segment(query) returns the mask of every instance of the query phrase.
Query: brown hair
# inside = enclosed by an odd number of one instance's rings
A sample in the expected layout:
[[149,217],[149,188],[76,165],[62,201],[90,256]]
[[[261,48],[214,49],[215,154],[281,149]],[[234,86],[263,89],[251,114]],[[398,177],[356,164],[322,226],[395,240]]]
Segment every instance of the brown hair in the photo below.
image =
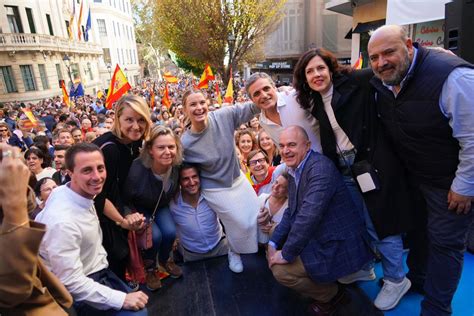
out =
[[161,125],[157,125],[151,130],[149,138],[145,143],[142,150],[141,149],[140,158],[144,166],[150,169],[153,161],[153,159],[149,153],[149,149],[153,146],[154,141],[160,136],[168,135],[172,136],[175,142],[177,148],[175,157],[173,160],[173,166],[181,165],[183,158],[183,147],[180,138],[169,128]]
[[324,62],[333,76],[338,76],[343,73],[348,73],[352,70],[349,66],[344,66],[339,64],[335,55],[331,52],[323,48],[319,48],[315,49],[311,49],[304,53],[299,59],[295,67],[293,75],[293,86],[296,91],[296,98],[302,108],[310,109],[312,100],[311,93],[318,93],[312,90],[307,83],[306,76],[306,67],[308,64],[314,57],[319,56]]
[[249,135],[251,138],[253,144],[252,146],[252,150],[254,150],[258,147],[256,138],[254,134],[251,130],[247,128],[248,129],[242,130],[238,130],[235,135],[235,144],[240,151],[239,145],[239,141],[241,137],[245,135]]
[[255,149],[257,150],[253,150],[248,154],[247,159],[247,165],[248,167],[250,165],[250,161],[255,155],[259,154],[259,153],[263,155],[267,163],[270,163],[268,155],[264,151],[260,149]]

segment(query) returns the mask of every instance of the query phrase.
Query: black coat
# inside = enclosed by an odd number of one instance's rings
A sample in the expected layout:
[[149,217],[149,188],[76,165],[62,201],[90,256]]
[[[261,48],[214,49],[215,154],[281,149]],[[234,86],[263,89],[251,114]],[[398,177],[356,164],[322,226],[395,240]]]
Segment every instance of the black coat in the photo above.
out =
[[368,69],[353,72],[345,75],[334,75],[333,80],[333,87],[332,107],[337,121],[357,150],[356,161],[365,160],[369,161],[376,170],[380,181],[380,189],[362,194],[379,238],[400,234],[412,229],[412,217],[415,206],[413,199],[414,192],[409,187],[405,169],[393,150],[391,145],[384,131],[380,126],[380,122],[377,117],[375,102],[375,92],[369,82],[373,75],[372,71]]

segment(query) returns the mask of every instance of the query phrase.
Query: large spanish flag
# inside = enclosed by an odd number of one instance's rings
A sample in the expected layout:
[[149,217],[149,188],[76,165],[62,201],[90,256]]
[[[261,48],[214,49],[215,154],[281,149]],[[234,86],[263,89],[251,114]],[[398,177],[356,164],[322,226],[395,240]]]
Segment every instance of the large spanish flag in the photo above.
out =
[[81,40],[82,31],[81,28],[82,19],[83,7],[83,2],[85,1],[81,1],[80,9],[79,13],[79,17],[77,22],[78,30],[78,39]]
[[117,101],[122,95],[128,91],[131,87],[126,77],[121,69],[118,64],[117,64],[111,81],[106,100],[106,108],[111,109],[113,103]]
[[63,102],[68,106],[66,107],[71,107],[71,103],[67,90],[65,86],[64,80],[61,80],[61,88],[63,95]]
[[201,89],[208,88],[208,84],[210,80],[214,80],[215,78],[213,74],[212,70],[209,64],[206,64],[204,71],[202,75],[198,84],[198,88]]

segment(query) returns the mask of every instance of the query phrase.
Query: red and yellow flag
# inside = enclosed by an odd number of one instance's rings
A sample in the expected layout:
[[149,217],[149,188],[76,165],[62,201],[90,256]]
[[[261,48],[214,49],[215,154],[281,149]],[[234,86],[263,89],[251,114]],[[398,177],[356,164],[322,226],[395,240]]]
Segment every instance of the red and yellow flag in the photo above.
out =
[[173,76],[170,72],[166,72],[163,74],[163,78],[166,82],[171,83],[177,83],[179,81],[177,77]]
[[113,103],[117,101],[122,95],[128,91],[131,87],[126,77],[121,69],[118,64],[117,64],[111,81],[106,100],[106,108],[111,109]]
[[164,105],[169,109],[171,106],[171,102],[169,98],[168,86],[166,83],[165,88],[164,95],[162,99],[162,104]]
[[231,69],[231,74],[229,80],[226,92],[224,98],[224,102],[231,103],[233,102],[233,95],[234,93],[233,88],[233,84],[232,71]]
[[150,98],[150,108],[153,109],[155,105],[155,83],[154,83],[151,91]]
[[61,80],[61,88],[63,95],[63,102],[68,106],[66,107],[71,107],[71,103],[67,90],[65,86],[64,80]]
[[216,97],[217,101],[219,105],[222,105],[222,95],[221,95],[218,83],[217,82],[215,83]]
[[79,17],[77,22],[78,26],[78,39],[81,40],[82,31],[81,28],[82,19],[83,7],[83,2],[85,1],[81,1],[80,9],[79,13]]
[[37,126],[38,124],[38,122],[31,110],[30,108],[22,108],[23,113],[26,115],[30,122],[31,122],[32,126]]
[[73,10],[72,10],[69,22],[68,32],[69,38],[71,41],[73,38],[73,26],[75,14],[75,0],[71,0],[73,1]]
[[358,59],[353,66],[354,69],[362,69],[363,65],[363,62],[362,53],[359,53],[359,57]]
[[209,64],[206,64],[204,71],[202,75],[198,84],[198,88],[201,89],[208,88],[208,83],[210,80],[214,80],[215,78],[213,74],[212,70]]

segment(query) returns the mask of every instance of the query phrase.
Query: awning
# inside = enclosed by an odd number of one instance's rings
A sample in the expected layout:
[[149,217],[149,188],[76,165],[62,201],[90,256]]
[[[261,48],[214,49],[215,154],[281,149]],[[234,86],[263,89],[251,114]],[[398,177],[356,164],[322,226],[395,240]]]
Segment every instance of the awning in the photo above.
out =
[[387,24],[405,25],[444,19],[445,15],[445,4],[453,1],[449,0],[388,0],[387,5]]
[[384,19],[380,19],[382,20],[378,20],[364,23],[358,23],[356,27],[352,30],[352,33],[365,33],[376,29],[381,26],[385,25],[386,20]]

